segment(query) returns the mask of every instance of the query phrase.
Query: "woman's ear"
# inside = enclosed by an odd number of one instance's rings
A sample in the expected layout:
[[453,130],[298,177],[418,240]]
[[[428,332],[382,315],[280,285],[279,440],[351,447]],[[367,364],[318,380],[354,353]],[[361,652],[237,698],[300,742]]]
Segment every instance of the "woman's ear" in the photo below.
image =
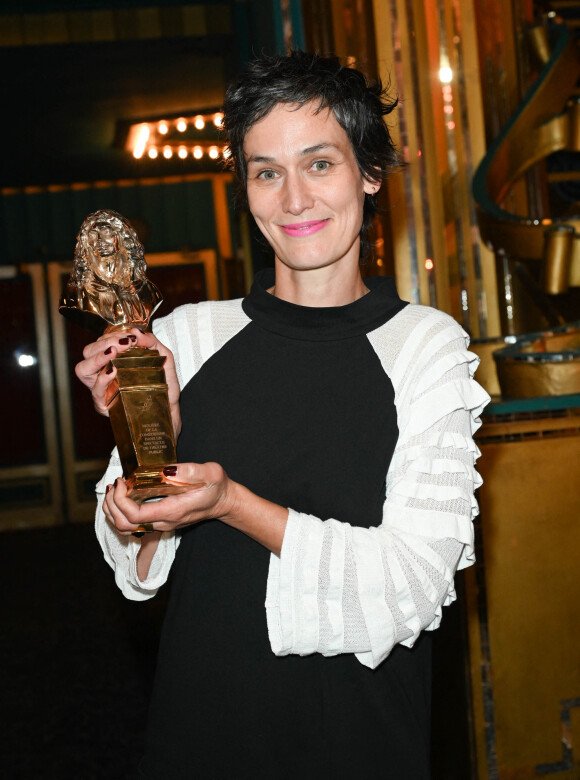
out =
[[369,195],[373,196],[377,194],[381,186],[381,182],[373,180],[371,181],[365,178],[363,180],[363,185],[365,194],[369,194]]

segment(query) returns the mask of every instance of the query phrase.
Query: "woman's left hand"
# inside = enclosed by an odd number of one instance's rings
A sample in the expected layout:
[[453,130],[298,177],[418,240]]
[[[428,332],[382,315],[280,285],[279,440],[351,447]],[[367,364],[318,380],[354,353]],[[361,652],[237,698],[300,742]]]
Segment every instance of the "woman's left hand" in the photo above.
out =
[[127,488],[123,479],[117,479],[114,485],[108,486],[102,510],[121,535],[129,535],[137,531],[138,527],[147,524],[148,530],[161,532],[175,530],[209,518],[224,518],[233,512],[235,503],[233,483],[219,464],[210,462],[202,464],[182,463],[177,466],[177,473],[168,477],[168,482],[187,483],[191,485],[191,489],[179,494],[165,497],[158,501],[148,502],[138,505],[127,495]]

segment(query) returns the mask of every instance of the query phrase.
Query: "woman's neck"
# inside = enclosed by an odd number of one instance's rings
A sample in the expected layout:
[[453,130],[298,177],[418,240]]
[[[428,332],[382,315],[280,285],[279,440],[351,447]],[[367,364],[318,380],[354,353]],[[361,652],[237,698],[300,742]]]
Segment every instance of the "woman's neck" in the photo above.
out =
[[311,307],[333,307],[347,305],[364,296],[369,291],[363,281],[359,266],[348,268],[340,268],[335,264],[327,267],[303,270],[292,269],[276,259],[275,267],[276,271],[275,286],[269,289],[270,293],[283,300],[299,305]]

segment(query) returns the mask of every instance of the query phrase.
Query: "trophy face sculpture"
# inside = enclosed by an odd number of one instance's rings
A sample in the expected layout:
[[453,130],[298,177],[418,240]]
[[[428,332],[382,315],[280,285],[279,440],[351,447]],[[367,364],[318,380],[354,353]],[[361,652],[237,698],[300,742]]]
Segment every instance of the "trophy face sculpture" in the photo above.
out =
[[[154,312],[162,302],[159,290],[146,277],[146,264],[142,245],[128,221],[114,211],[101,210],[87,216],[77,237],[73,271],[67,282],[59,303],[59,311],[66,317],[95,331],[107,333],[128,331],[135,326],[145,331]],[[117,372],[107,391],[107,406],[130,497],[139,504],[148,499],[184,492],[189,486],[168,482],[163,472],[164,466],[176,463],[177,457],[164,368],[165,357],[156,350],[132,347],[113,358],[107,367],[114,365]]]

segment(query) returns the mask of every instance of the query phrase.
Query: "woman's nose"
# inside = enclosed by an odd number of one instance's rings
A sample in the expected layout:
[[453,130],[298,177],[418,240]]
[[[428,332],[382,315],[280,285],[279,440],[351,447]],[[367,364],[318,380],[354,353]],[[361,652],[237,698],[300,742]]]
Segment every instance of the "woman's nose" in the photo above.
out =
[[312,193],[308,184],[300,175],[291,174],[287,174],[284,184],[284,188],[282,205],[284,210],[294,215],[299,215],[304,211],[312,207],[314,200]]

